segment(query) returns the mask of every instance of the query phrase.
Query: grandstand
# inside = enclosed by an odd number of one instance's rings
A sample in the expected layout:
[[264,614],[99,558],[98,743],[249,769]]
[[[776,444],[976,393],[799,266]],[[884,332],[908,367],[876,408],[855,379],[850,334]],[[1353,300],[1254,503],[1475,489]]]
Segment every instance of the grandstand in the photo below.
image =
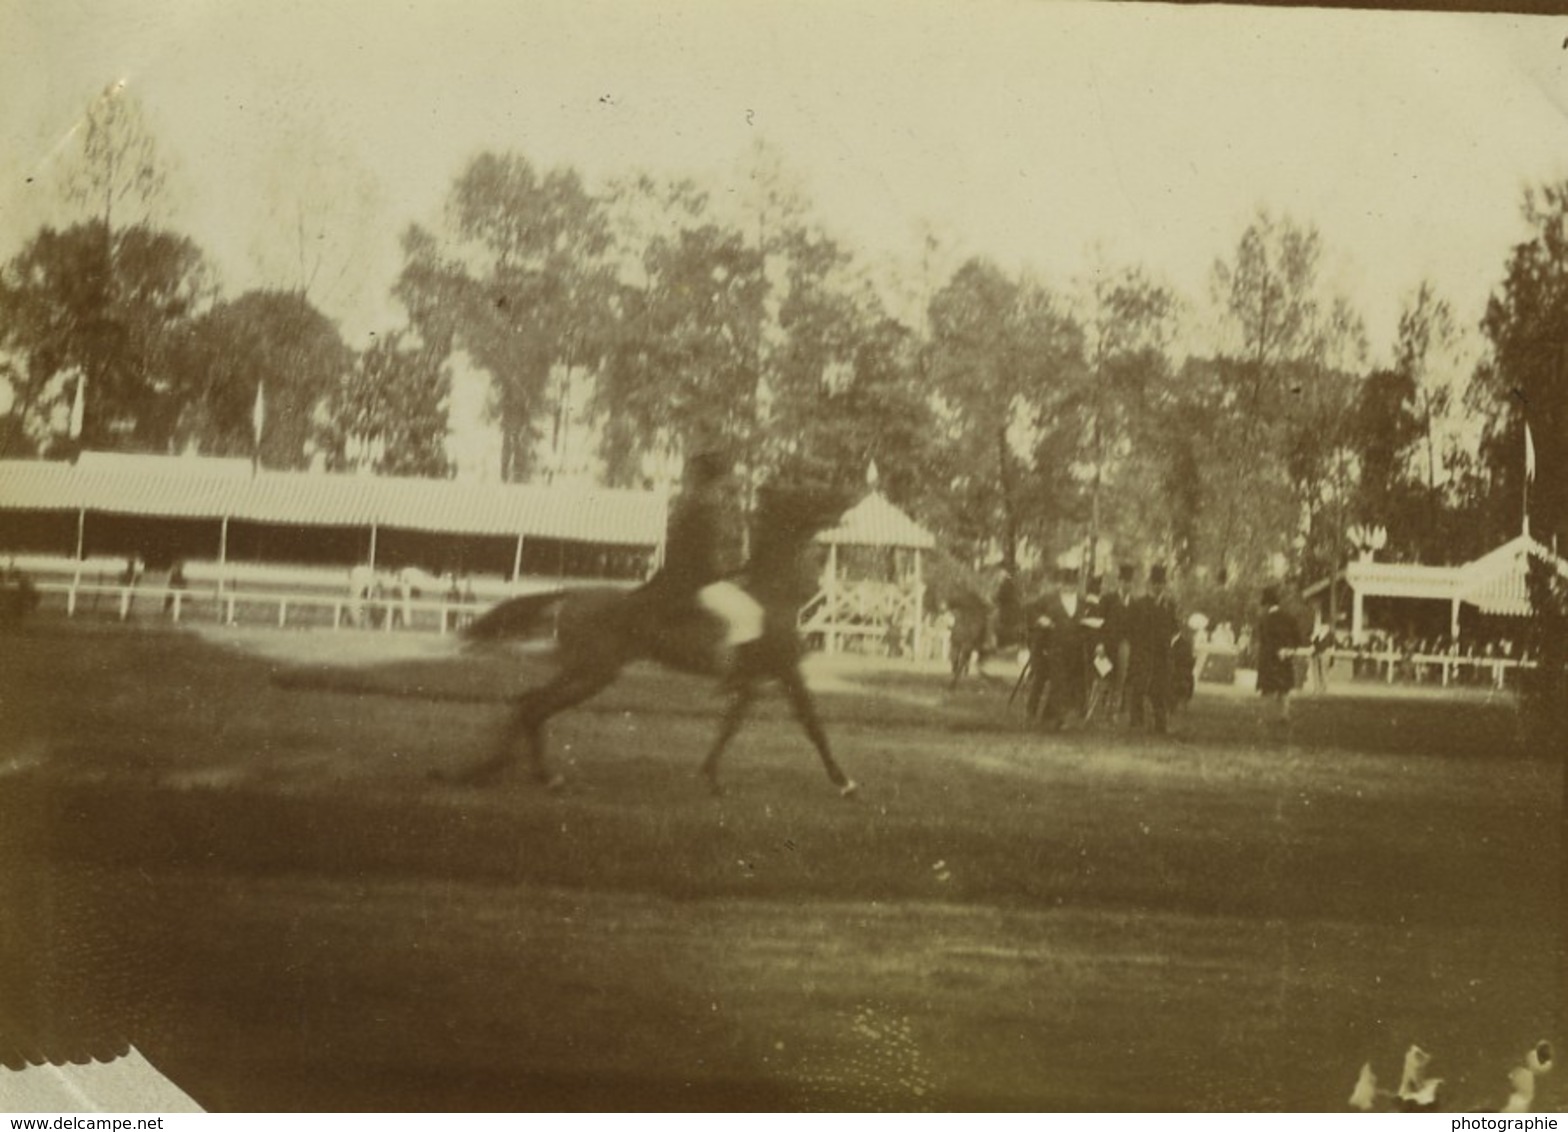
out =
[[667,505],[661,493],[255,470],[248,461],[84,453],[77,462],[0,461],[0,556],[31,577],[46,601],[72,615],[147,616],[275,623],[286,626],[364,624],[446,629],[478,607],[520,592],[567,585],[634,584],[645,577],[661,549]]

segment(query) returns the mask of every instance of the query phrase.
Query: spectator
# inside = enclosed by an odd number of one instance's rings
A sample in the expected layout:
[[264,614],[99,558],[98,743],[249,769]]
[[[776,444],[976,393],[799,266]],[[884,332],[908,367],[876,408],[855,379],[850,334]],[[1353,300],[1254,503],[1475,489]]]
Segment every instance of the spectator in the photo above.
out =
[[1128,613],[1131,650],[1129,669],[1129,723],[1135,728],[1143,727],[1146,709],[1152,710],[1154,732],[1162,735],[1166,732],[1172,685],[1171,672],[1172,650],[1179,632],[1179,624],[1173,601],[1166,592],[1166,568],[1158,564],[1150,568],[1148,591],[1132,603]]
[[1300,630],[1294,619],[1281,608],[1278,587],[1270,586],[1263,589],[1262,600],[1264,612],[1259,624],[1256,638],[1258,649],[1257,684],[1259,693],[1274,707],[1270,725],[1282,730],[1289,725],[1289,697],[1295,685],[1295,650],[1301,646]]
[[188,585],[181,560],[176,560],[171,568],[167,581],[163,610],[165,616],[178,618],[179,604]]
[[1119,566],[1116,586],[1101,600],[1102,638],[1106,645],[1107,656],[1113,667],[1110,675],[1111,687],[1106,691],[1107,699],[1103,706],[1104,714],[1114,721],[1126,708],[1126,690],[1131,651],[1129,633],[1128,612],[1133,599],[1135,569],[1129,562]]
[[350,623],[356,627],[363,627],[366,623],[366,602],[370,596],[373,583],[373,575],[368,565],[360,564],[351,569],[349,577],[349,604],[348,609]]
[[39,600],[38,592],[28,576],[16,567],[13,559],[9,561],[0,582],[0,627],[10,627],[18,625],[37,607]]
[[1319,615],[1315,617],[1311,640],[1311,668],[1313,679],[1314,693],[1320,695],[1325,694],[1327,690],[1326,671],[1332,662],[1332,650],[1334,646],[1334,638],[1329,626]]

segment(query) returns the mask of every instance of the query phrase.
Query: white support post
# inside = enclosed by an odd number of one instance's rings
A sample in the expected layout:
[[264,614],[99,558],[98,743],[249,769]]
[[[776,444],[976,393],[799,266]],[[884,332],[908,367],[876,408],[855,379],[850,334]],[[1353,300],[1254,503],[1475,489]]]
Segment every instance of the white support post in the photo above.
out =
[[912,648],[915,660],[923,659],[924,599],[924,589],[922,565],[923,553],[917,546],[914,550],[914,597],[912,614],[914,618]]
[[287,600],[280,597],[279,604],[278,625],[280,629],[286,627]]
[[514,554],[514,560],[511,578],[511,582],[515,586],[520,578],[524,543],[524,535],[520,532],[517,538]]
[[1364,600],[1363,595],[1359,587],[1353,587],[1352,598],[1352,616],[1351,639],[1354,644],[1359,645],[1363,643],[1365,634],[1364,619]]

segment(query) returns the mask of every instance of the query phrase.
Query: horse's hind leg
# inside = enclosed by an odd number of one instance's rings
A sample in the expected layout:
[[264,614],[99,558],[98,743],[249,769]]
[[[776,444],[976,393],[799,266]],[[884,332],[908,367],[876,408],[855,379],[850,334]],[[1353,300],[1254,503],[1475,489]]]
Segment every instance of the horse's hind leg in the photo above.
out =
[[723,752],[739,728],[755,695],[755,688],[750,680],[742,680],[732,686],[730,698],[721,722],[720,730],[699,770],[714,794],[722,793],[717,776],[718,763]]
[[534,779],[555,789],[565,782],[559,773],[552,770],[544,753],[543,726],[551,717],[591,697],[613,681],[619,668],[596,668],[588,670],[562,672],[548,683],[519,696],[501,742],[493,755],[454,778],[458,782],[473,783],[488,782],[511,766],[520,751],[526,755]]
[[832,755],[826,734],[822,726],[812,698],[797,665],[790,665],[778,674],[793,711],[815,747],[830,779],[844,797],[851,797],[858,789],[858,785],[845,774]]

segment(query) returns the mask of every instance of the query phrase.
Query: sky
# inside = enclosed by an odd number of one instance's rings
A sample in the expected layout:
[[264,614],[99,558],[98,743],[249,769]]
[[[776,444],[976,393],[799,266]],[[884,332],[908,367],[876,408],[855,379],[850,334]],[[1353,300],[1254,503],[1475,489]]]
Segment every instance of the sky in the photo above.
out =
[[309,278],[311,295],[357,347],[401,320],[386,294],[399,264],[398,236],[411,222],[434,223],[453,179],[477,152],[517,150],[539,167],[573,165],[593,187],[634,171],[697,176],[721,194],[743,192],[746,153],[763,138],[814,203],[825,227],[872,265],[914,265],[928,229],[958,256],[981,255],[1064,288],[1096,261],[1141,265],[1201,307],[1214,259],[1228,256],[1259,207],[1319,227],[1327,277],[1364,315],[1376,359],[1387,356],[1405,295],[1429,278],[1466,325],[1477,323],[1513,244],[1527,235],[1518,211],[1525,186],[1568,176],[1568,18],[997,0],[527,0],[0,0],[0,261],[13,255],[41,223],[64,220],[57,182],[87,103],[110,82],[123,81],[140,102],[171,170],[171,225],[192,235],[217,265],[226,294]]

